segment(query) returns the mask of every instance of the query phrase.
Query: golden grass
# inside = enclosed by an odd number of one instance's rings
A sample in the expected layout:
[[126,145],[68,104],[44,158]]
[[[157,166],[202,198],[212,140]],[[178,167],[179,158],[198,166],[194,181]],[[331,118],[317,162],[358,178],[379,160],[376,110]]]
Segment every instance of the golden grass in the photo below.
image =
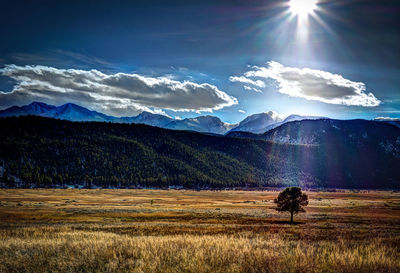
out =
[[212,191],[108,190],[33,190],[0,190],[0,272],[400,272],[400,193],[385,191],[375,191],[355,193],[350,191],[332,192],[309,192],[310,204],[306,213],[296,216],[297,225],[287,224],[288,215],[275,212],[272,201],[278,192]]

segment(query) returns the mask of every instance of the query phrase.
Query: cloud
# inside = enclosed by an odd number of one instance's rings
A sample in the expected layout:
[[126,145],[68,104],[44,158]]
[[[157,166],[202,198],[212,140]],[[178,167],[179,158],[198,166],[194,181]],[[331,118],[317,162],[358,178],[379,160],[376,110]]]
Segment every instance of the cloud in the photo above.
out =
[[247,113],[246,112],[245,110],[240,109],[237,111],[243,114]]
[[[340,75],[328,72],[306,68],[302,68],[286,67],[279,63],[272,61],[267,63],[266,67],[253,66],[251,70],[245,73],[240,77],[230,77],[230,81],[236,81],[261,87],[258,81],[271,79],[277,82],[279,92],[294,97],[300,97],[309,100],[314,100],[332,104],[337,104],[370,107],[377,106],[382,102],[375,97],[373,93],[366,93],[366,87],[364,83],[360,82],[354,82],[345,78]],[[254,82],[254,78],[259,79]]]
[[264,82],[260,80],[256,80],[256,81],[250,79],[243,76],[238,77],[236,76],[232,76],[228,79],[232,82],[238,82],[246,84],[248,84],[256,86],[260,88],[264,88],[265,87],[265,83]]
[[7,65],[0,70],[0,74],[11,78],[17,82],[11,92],[0,92],[0,107],[25,104],[35,100],[56,104],[57,103],[74,102],[105,113],[119,116],[126,115],[133,115],[145,111],[164,113],[159,109],[166,109],[176,111],[210,112],[239,103],[237,99],[220,90],[215,86],[207,83],[199,84],[188,81],[179,81],[166,77],[148,77],[136,74],[119,73],[113,74],[105,74],[97,70],[60,69],[46,66],[25,66]]
[[382,121],[400,121],[400,118],[384,117],[377,117],[373,120]]
[[246,86],[245,84],[244,88],[245,90],[254,91],[260,93],[261,93],[263,92],[259,89],[252,87]]

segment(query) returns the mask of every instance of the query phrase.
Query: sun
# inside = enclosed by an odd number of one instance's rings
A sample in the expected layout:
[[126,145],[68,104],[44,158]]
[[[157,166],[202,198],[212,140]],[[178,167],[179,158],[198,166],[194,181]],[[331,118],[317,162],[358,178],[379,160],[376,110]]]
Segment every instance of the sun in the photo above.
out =
[[305,18],[306,17],[310,14],[317,8],[317,4],[318,0],[290,0],[289,4],[290,10],[293,14],[297,15],[301,18]]

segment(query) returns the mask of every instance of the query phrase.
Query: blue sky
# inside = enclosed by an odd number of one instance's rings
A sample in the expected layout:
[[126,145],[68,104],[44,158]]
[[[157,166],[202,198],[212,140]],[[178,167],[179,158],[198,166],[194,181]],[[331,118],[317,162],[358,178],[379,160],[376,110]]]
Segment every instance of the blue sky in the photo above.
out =
[[[250,114],[273,110],[284,116],[293,113],[348,119],[353,118],[400,117],[400,4],[395,1],[340,0],[336,1],[322,0],[318,1],[316,10],[302,21],[290,11],[289,1],[152,1],[41,1],[3,1],[0,13],[3,23],[0,27],[1,42],[0,47],[0,107],[5,108],[14,104],[24,104],[30,100],[40,100],[55,104],[71,101],[92,109],[118,115],[134,115],[143,110],[162,112],[171,116],[188,117],[207,114],[215,115],[227,122],[237,122]],[[262,81],[261,87],[238,81],[231,81],[230,76]],[[90,82],[84,87],[64,82],[66,80]],[[48,75],[39,79],[32,71]],[[88,73],[94,69],[102,74]],[[266,74],[254,73],[267,70]],[[271,62],[280,65],[271,67]]]

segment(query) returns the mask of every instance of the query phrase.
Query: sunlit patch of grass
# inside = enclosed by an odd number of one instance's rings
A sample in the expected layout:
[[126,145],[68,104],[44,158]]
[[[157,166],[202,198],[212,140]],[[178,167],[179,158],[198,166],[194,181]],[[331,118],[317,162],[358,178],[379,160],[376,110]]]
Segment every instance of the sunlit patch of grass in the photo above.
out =
[[306,213],[295,216],[296,225],[288,224],[288,215],[276,212],[272,201],[279,192],[209,191],[114,190],[44,190],[31,189],[27,190],[0,190],[0,272],[104,272],[281,272],[400,272],[400,214],[397,208],[400,203],[400,193],[368,191],[308,192],[311,201]]
[[400,268],[400,254],[378,240],[360,243],[346,242],[342,240],[335,242],[314,242],[294,241],[283,239],[278,235],[273,235],[266,237],[259,236],[197,235],[147,236],[132,236],[102,232],[77,231],[67,228],[56,230],[38,228],[31,230],[21,230],[6,238],[3,237],[0,247],[0,268],[1,272],[42,271],[62,272],[91,271],[125,272],[129,271],[142,272],[397,272]]

